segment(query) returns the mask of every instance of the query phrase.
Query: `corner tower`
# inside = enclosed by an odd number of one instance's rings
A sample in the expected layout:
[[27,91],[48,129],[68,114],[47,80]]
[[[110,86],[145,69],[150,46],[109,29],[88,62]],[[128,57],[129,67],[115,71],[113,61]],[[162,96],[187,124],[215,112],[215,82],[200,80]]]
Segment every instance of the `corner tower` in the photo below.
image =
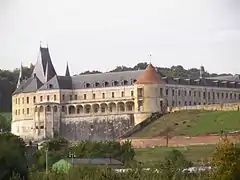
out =
[[135,103],[135,112],[137,112],[135,116],[135,124],[138,124],[143,121],[151,115],[152,113],[157,112],[163,113],[164,112],[166,107],[164,98],[163,97],[163,89],[165,85],[165,81],[163,81],[160,75],[156,70],[151,63],[150,63],[145,70],[137,79],[134,85]]

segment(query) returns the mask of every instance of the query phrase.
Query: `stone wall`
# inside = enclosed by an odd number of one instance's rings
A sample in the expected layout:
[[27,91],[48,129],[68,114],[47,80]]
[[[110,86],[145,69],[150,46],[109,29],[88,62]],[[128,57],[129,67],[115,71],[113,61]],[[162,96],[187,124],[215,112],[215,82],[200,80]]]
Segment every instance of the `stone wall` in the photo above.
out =
[[220,104],[204,105],[190,106],[174,107],[171,109],[169,109],[169,112],[172,112],[186,110],[206,110],[213,111],[211,110],[226,111],[239,111],[240,105],[240,103],[226,103],[224,104]]
[[118,139],[118,137],[125,133],[134,126],[134,118],[133,114],[126,114],[124,115],[116,115],[85,117],[75,117],[63,118],[61,119],[60,132],[60,136],[72,141],[81,140],[114,140]]

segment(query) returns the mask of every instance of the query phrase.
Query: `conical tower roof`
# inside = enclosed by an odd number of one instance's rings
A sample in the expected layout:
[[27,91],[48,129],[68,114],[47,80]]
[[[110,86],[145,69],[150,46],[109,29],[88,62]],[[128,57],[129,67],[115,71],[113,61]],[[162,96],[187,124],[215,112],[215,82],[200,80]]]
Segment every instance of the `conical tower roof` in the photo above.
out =
[[165,84],[165,83],[161,78],[160,76],[156,71],[152,64],[150,63],[145,70],[137,79],[135,83],[136,84]]

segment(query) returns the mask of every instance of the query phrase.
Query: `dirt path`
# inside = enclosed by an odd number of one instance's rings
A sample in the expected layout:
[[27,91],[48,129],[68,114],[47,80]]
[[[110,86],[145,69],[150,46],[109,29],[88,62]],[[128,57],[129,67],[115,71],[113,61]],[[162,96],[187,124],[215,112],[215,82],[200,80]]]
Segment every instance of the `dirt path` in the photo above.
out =
[[[176,146],[180,146],[199,145],[210,144],[214,144],[218,143],[221,137],[218,135],[210,135],[206,136],[199,136],[193,137],[181,136],[177,136],[170,138],[168,144],[173,147]],[[158,138],[141,138],[143,139],[135,138],[128,139],[132,141],[132,143],[133,147],[138,148],[144,148],[156,146],[165,146],[166,144],[166,140],[164,137],[160,137]],[[240,140],[240,135],[230,135],[228,136],[229,140],[235,141]],[[126,139],[124,139],[120,141],[124,141]]]

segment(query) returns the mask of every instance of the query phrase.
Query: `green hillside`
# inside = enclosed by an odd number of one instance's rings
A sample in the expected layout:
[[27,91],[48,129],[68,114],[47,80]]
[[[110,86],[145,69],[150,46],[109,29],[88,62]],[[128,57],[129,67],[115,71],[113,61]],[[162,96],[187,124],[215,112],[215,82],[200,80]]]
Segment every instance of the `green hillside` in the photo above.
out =
[[174,136],[179,135],[187,135],[191,136],[200,135],[205,135],[215,133],[220,133],[222,129],[225,132],[229,132],[236,131],[240,130],[240,112],[236,111],[209,111],[192,110],[188,111],[175,112],[165,115],[146,127],[142,130],[131,136],[134,137],[155,137],[163,135],[166,128],[170,128],[170,134]]

